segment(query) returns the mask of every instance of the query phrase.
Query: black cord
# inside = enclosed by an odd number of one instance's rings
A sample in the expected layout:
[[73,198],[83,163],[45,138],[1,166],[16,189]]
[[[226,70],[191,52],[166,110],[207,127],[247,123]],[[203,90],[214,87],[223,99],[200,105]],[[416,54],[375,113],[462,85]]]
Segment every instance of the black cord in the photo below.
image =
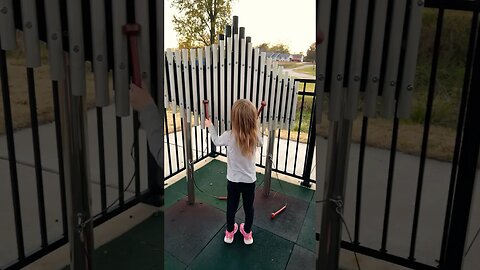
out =
[[469,245],[469,246],[466,252],[465,253],[464,257],[466,257],[470,250],[477,238],[480,232],[480,227],[479,227],[474,237]]
[[[343,224],[346,229],[350,242],[353,244],[353,239],[352,239],[350,231],[345,221],[342,212],[341,214],[341,209],[343,206],[343,201],[341,200],[329,199],[325,199],[323,200],[316,200],[316,203],[319,203],[332,202],[336,207],[335,211],[339,216]],[[357,255],[358,254],[354,251],[353,250],[355,258],[358,270],[362,270],[361,269]]]

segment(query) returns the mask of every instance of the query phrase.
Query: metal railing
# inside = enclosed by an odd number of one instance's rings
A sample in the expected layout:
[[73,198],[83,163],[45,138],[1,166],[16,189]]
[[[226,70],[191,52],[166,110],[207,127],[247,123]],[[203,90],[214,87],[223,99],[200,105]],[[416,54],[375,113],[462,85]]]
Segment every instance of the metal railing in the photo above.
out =
[[[311,79],[295,79],[299,84],[297,111],[297,119],[293,128],[284,127],[276,132],[276,145],[273,158],[274,164],[273,171],[294,177],[303,180],[302,184],[307,186],[317,181],[313,178],[312,169],[314,163],[315,137],[314,113],[315,107],[315,97],[314,86],[315,80]],[[185,169],[183,141],[183,119],[178,118],[179,112],[176,114],[166,110],[165,127],[165,168],[165,180],[181,172]],[[210,137],[207,131],[199,126],[197,127],[192,127],[192,136],[193,158],[194,162],[200,161],[209,156],[216,155],[226,156],[226,151],[225,147],[216,147],[212,148]],[[266,142],[264,146],[259,149],[256,163],[260,168],[265,168]],[[285,150],[280,153],[280,147]]]

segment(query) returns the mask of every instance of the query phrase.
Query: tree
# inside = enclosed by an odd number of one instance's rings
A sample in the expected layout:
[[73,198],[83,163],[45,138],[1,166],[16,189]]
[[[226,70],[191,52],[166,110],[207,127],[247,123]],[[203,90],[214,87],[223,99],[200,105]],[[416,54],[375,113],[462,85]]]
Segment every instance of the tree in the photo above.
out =
[[290,54],[289,48],[288,45],[280,43],[274,44],[275,45],[271,45],[268,43],[263,43],[257,46],[260,50],[260,51],[264,51],[280,53]]
[[224,31],[225,27],[230,21],[232,7],[231,6],[232,0],[204,0],[200,1],[196,0],[172,0],[172,7],[176,8],[179,12],[179,15],[175,15],[173,19],[174,28],[179,38],[179,48],[193,48],[207,46],[215,43],[218,39],[218,35]]
[[307,62],[314,62],[315,60],[316,44],[314,43],[312,43],[306,53],[306,56],[304,60]]

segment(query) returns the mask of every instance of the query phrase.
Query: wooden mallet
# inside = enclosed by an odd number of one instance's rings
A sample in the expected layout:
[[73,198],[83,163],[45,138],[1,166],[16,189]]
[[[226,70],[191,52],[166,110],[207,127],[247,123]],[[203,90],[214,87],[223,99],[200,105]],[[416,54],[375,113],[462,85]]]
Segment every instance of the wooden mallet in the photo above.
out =
[[207,100],[203,100],[203,102],[205,110],[205,117],[206,119],[210,119],[210,117],[208,107],[209,101]]

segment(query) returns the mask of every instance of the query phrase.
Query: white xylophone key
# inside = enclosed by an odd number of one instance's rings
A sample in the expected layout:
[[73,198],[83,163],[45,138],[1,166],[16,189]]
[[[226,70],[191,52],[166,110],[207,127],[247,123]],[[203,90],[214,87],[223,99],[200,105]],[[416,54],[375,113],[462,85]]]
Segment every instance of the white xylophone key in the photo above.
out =
[[409,24],[405,56],[405,60],[400,87],[399,102],[397,110],[397,118],[409,118],[410,114],[412,96],[414,88],[414,83],[419,44],[421,31],[422,19],[422,13],[424,6],[424,2],[422,1],[416,2],[412,0],[411,4]]
[[50,70],[51,80],[56,81],[60,81],[64,80],[65,76],[64,64],[64,53],[62,36],[61,23],[60,3],[56,0],[46,0],[44,4],[50,8],[45,9],[45,16],[47,32],[48,54],[49,66]]
[[[91,19],[92,23],[91,27],[92,35],[92,51],[95,92],[96,107],[108,106],[110,103],[108,76],[108,64],[107,41],[107,35],[105,13],[105,0],[90,0]],[[52,4],[58,3],[58,1],[54,0]],[[49,7],[46,11],[53,7],[46,5]],[[57,31],[61,31],[61,29],[57,29]],[[52,64],[50,68],[53,68]],[[48,14],[47,19],[48,21]]]

